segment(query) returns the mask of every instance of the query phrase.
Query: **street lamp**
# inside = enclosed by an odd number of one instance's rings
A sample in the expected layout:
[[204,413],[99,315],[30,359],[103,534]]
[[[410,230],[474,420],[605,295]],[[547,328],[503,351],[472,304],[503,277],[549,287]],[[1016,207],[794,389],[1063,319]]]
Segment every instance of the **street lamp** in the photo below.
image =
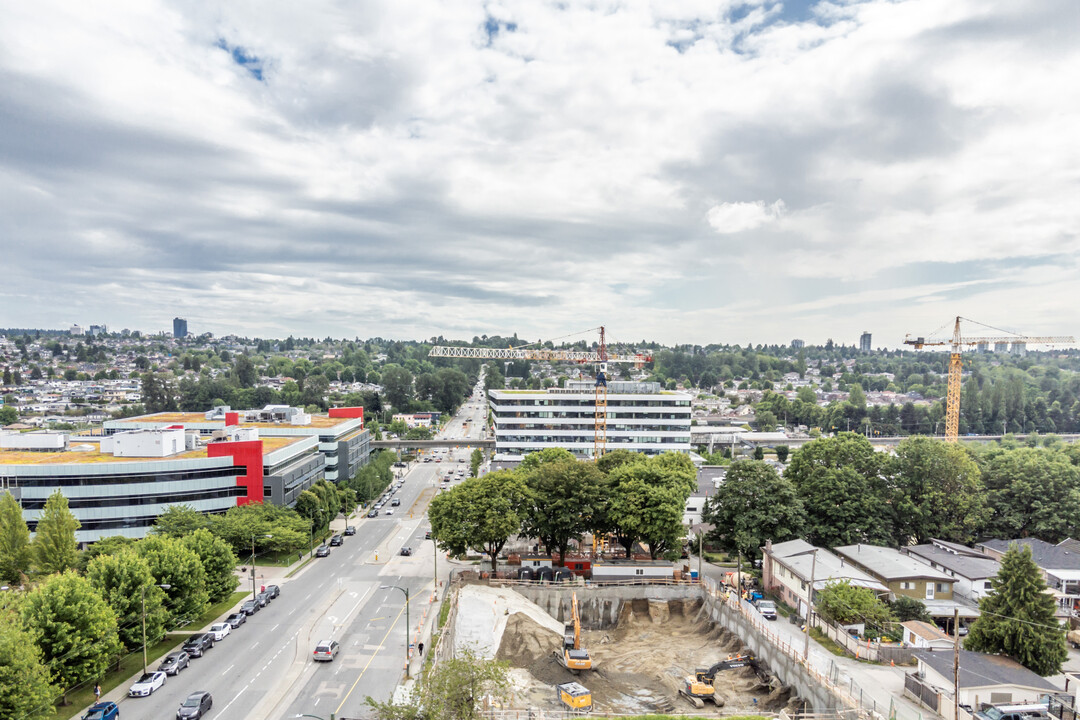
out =
[[381,585],[380,589],[397,589],[403,592],[405,596],[406,624],[406,641],[405,645],[406,655],[406,661],[405,670],[407,680],[409,677],[409,635],[411,626],[409,616],[409,589],[406,587],[387,585]]
[[[319,716],[314,715],[310,714],[297,714],[292,717],[295,718],[312,718],[315,720],[325,720]],[[334,720],[335,714],[331,712],[331,720]]]
[[[257,600],[256,594],[255,571],[255,540],[256,536],[254,533],[252,536],[251,571],[253,600]],[[273,534],[264,534],[263,537],[268,538],[272,538]]]
[[[142,640],[143,662],[143,675],[147,673],[147,651],[146,620],[145,593],[147,585],[142,585],[141,590],[142,622]],[[154,586],[167,590],[171,588],[171,584],[158,584]]]

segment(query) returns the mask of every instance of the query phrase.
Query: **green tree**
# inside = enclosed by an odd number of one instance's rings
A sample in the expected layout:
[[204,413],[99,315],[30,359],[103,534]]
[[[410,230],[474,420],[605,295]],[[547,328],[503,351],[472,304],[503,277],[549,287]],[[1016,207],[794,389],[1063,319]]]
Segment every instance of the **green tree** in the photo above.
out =
[[166,508],[165,512],[157,517],[151,530],[152,533],[174,538],[182,538],[189,535],[199,529],[208,528],[211,522],[207,515],[187,505],[171,505]]
[[777,445],[775,449],[778,461],[781,463],[786,463],[789,455],[790,450],[789,446],[785,445]]
[[171,586],[166,590],[167,606],[170,610],[169,626],[174,628],[182,626],[203,614],[209,607],[209,599],[206,587],[206,574],[199,557],[179,540],[152,534],[135,544],[137,553],[147,561],[156,584]]
[[14,586],[21,585],[23,576],[28,572],[33,558],[30,542],[29,530],[23,518],[20,506],[11,493],[3,492],[0,496],[0,582]]
[[867,439],[855,433],[844,433],[811,441],[794,454],[783,475],[794,484],[807,514],[807,540],[815,545],[829,547],[861,543],[879,544],[887,542],[890,537],[887,488],[881,472],[881,458]]
[[236,357],[233,365],[232,374],[233,378],[239,387],[244,388],[253,388],[258,378],[258,374],[252,361],[246,354],[241,354]]
[[892,613],[888,607],[878,599],[870,589],[851,585],[847,580],[828,581],[822,591],[815,591],[813,598],[815,609],[822,617],[836,624],[845,625],[863,622],[877,628],[883,628],[885,624],[894,620]]
[[21,620],[41,650],[44,661],[55,681],[65,692],[79,684],[101,676],[112,658],[119,654],[121,647],[117,631],[117,618],[111,607],[95,590],[89,581],[71,570],[51,576],[27,595],[21,607]]
[[224,515],[211,516],[211,532],[229,544],[240,559],[247,562],[250,557],[253,539],[257,554],[272,551],[287,553],[309,545],[310,522],[292,509],[267,503],[249,503],[228,510]]
[[640,540],[648,545],[651,557],[656,558],[667,552],[678,549],[685,534],[682,518],[687,498],[696,486],[696,475],[688,458],[681,454],[669,453],[639,461],[628,461],[614,468],[607,476],[604,501],[599,506],[594,526],[596,530],[614,533],[629,557],[634,543]]
[[238,562],[237,557],[228,544],[205,529],[198,529],[181,539],[182,543],[199,557],[206,576],[206,588],[211,604],[227,599],[240,583],[235,573]]
[[764,449],[760,446],[754,447],[753,455],[753,459],[759,461],[764,461]]
[[35,535],[32,545],[36,569],[43,574],[59,573],[77,566],[78,552],[75,533],[81,525],[69,509],[67,499],[58,488],[49,496],[39,517]]
[[383,369],[381,376],[381,381],[386,399],[393,407],[396,412],[407,412],[410,406],[413,395],[413,375],[403,367],[393,364],[387,364]]
[[87,576],[96,591],[110,605],[118,620],[119,641],[129,650],[140,649],[142,642],[142,597],[145,589],[146,607],[146,636],[150,644],[163,637],[169,614],[164,606],[165,592],[157,587],[148,563],[130,547],[117,553],[100,555],[90,562],[87,569]]
[[124,536],[118,535],[114,536],[108,536],[90,544],[88,548],[80,553],[78,569],[85,574],[90,563],[96,558],[102,555],[115,554],[133,546],[137,540]]
[[960,543],[971,542],[989,518],[990,511],[986,504],[985,493],[977,464],[961,446],[926,437],[910,437],[901,442],[892,463],[894,498],[892,503],[894,542],[899,545],[927,543],[933,537]]
[[1002,537],[1013,538],[1034,536],[1052,543],[1056,543],[1076,533],[1080,514],[1080,468],[1072,464],[1064,453],[1033,448],[1021,448],[990,453],[982,462],[983,477],[988,493],[988,504],[992,510],[997,534]]
[[507,663],[483,658],[469,648],[439,662],[421,676],[407,702],[401,703],[388,702],[381,703],[368,696],[365,702],[372,708],[374,716],[380,720],[477,720],[481,715],[482,703],[486,697],[505,705],[510,700],[511,690]]
[[471,453],[470,462],[470,477],[478,477],[479,468],[483,461],[483,451],[476,447]]
[[890,605],[891,610],[899,622],[917,620],[932,623],[932,617],[930,616],[924,603],[918,599],[902,595],[898,595]]
[[1013,543],[1002,558],[999,573],[991,580],[992,592],[979,601],[980,616],[971,626],[964,643],[966,649],[981,652],[1006,654],[1029,669],[1043,676],[1059,674],[1068,655],[1064,630],[1055,616],[1055,599],[1046,592],[1047,588],[1039,569],[1032,559],[1030,547]]
[[33,720],[50,716],[53,710],[53,702],[58,690],[52,685],[51,676],[33,635],[22,623],[19,614],[19,604],[14,595],[0,602],[0,717]]
[[715,529],[707,536],[726,550],[741,553],[750,557],[756,557],[767,540],[778,542],[801,537],[806,520],[802,504],[791,482],[777,473],[773,467],[761,461],[741,460],[731,464],[723,481],[713,496],[707,500],[703,513],[703,521],[714,524]]
[[497,556],[508,539],[520,530],[526,506],[528,489],[519,476],[514,471],[497,471],[478,478],[470,478],[456,487],[433,498],[428,511],[433,535],[441,548],[455,554],[463,554],[469,548],[489,554],[493,572],[497,567]]
[[141,386],[143,403],[148,413],[174,411],[178,409],[178,396],[175,383],[171,375],[165,373],[145,372],[142,377]]
[[17,409],[11,406],[5,405],[0,408],[0,426],[5,425],[9,425],[17,422],[19,418]]
[[561,458],[539,464],[522,472],[529,493],[521,531],[523,535],[538,539],[550,553],[558,553],[560,566],[565,565],[565,556],[571,541],[580,539],[581,535],[591,528],[604,478],[594,464]]

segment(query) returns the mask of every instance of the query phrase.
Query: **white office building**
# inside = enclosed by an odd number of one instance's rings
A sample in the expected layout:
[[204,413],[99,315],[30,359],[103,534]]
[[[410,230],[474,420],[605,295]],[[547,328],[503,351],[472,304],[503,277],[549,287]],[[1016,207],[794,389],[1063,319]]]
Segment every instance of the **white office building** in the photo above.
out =
[[[496,461],[514,462],[530,452],[551,448],[565,448],[581,458],[593,457],[596,420],[595,385],[590,381],[569,381],[564,388],[550,388],[546,390],[489,390],[489,404],[495,427]],[[690,452],[691,396],[685,392],[664,391],[658,383],[613,381],[608,383],[607,404],[607,452],[622,449],[649,454],[658,454],[669,451]]]

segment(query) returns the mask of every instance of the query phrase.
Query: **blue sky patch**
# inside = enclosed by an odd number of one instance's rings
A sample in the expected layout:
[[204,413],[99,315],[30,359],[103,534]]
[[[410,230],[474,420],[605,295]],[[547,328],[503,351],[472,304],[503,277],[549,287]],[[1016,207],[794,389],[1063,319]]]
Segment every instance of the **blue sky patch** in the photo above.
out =
[[241,46],[232,46],[224,39],[222,38],[217,41],[216,46],[221,49],[229,53],[235,63],[247,71],[252,77],[261,82],[264,80],[263,72],[264,66],[262,59],[250,53]]
[[489,15],[486,19],[483,28],[487,38],[486,46],[490,47],[499,33],[504,31],[510,33],[517,31],[517,24],[513,22],[501,22],[495,18]]

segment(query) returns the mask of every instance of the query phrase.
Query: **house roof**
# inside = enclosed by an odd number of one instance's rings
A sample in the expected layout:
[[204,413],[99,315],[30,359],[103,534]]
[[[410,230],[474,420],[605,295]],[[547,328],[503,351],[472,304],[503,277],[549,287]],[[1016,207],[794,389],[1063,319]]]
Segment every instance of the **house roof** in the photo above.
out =
[[973,554],[960,554],[944,549],[935,540],[935,544],[924,544],[901,548],[901,552],[917,556],[922,558],[952,572],[957,576],[972,580],[980,580],[995,577],[1001,565],[994,559],[976,553],[969,548],[960,547]]
[[[1042,677],[1006,656],[1000,655],[991,655],[964,650],[959,650],[959,688],[973,688],[1009,685],[1034,689],[1047,692],[1059,692],[1057,688]],[[936,652],[925,650],[915,650],[912,655],[938,673],[950,679],[953,677],[953,651]]]
[[951,643],[953,639],[951,636],[945,633],[936,626],[922,621],[914,620],[900,623],[903,627],[909,630],[914,634],[928,641],[945,640]]
[[862,567],[887,582],[916,578],[952,582],[954,578],[944,572],[936,569],[921,560],[892,548],[870,545],[859,544],[833,548],[837,554]]
[[804,581],[809,581],[812,570],[815,590],[823,589],[828,582],[843,580],[857,587],[864,587],[880,593],[888,592],[888,588],[872,576],[845,562],[828,550],[818,549],[816,553],[808,552],[815,550],[814,546],[804,540],[792,540],[772,546],[770,555],[789,569],[794,574]]
[[1030,546],[1032,553],[1032,557],[1037,566],[1045,570],[1054,569],[1064,569],[1073,570],[1080,569],[1080,553],[1072,552],[1066,547],[1056,546],[1036,538],[1022,538],[1013,540],[1001,540],[997,539],[985,541],[978,545],[1004,553],[1012,543]]

